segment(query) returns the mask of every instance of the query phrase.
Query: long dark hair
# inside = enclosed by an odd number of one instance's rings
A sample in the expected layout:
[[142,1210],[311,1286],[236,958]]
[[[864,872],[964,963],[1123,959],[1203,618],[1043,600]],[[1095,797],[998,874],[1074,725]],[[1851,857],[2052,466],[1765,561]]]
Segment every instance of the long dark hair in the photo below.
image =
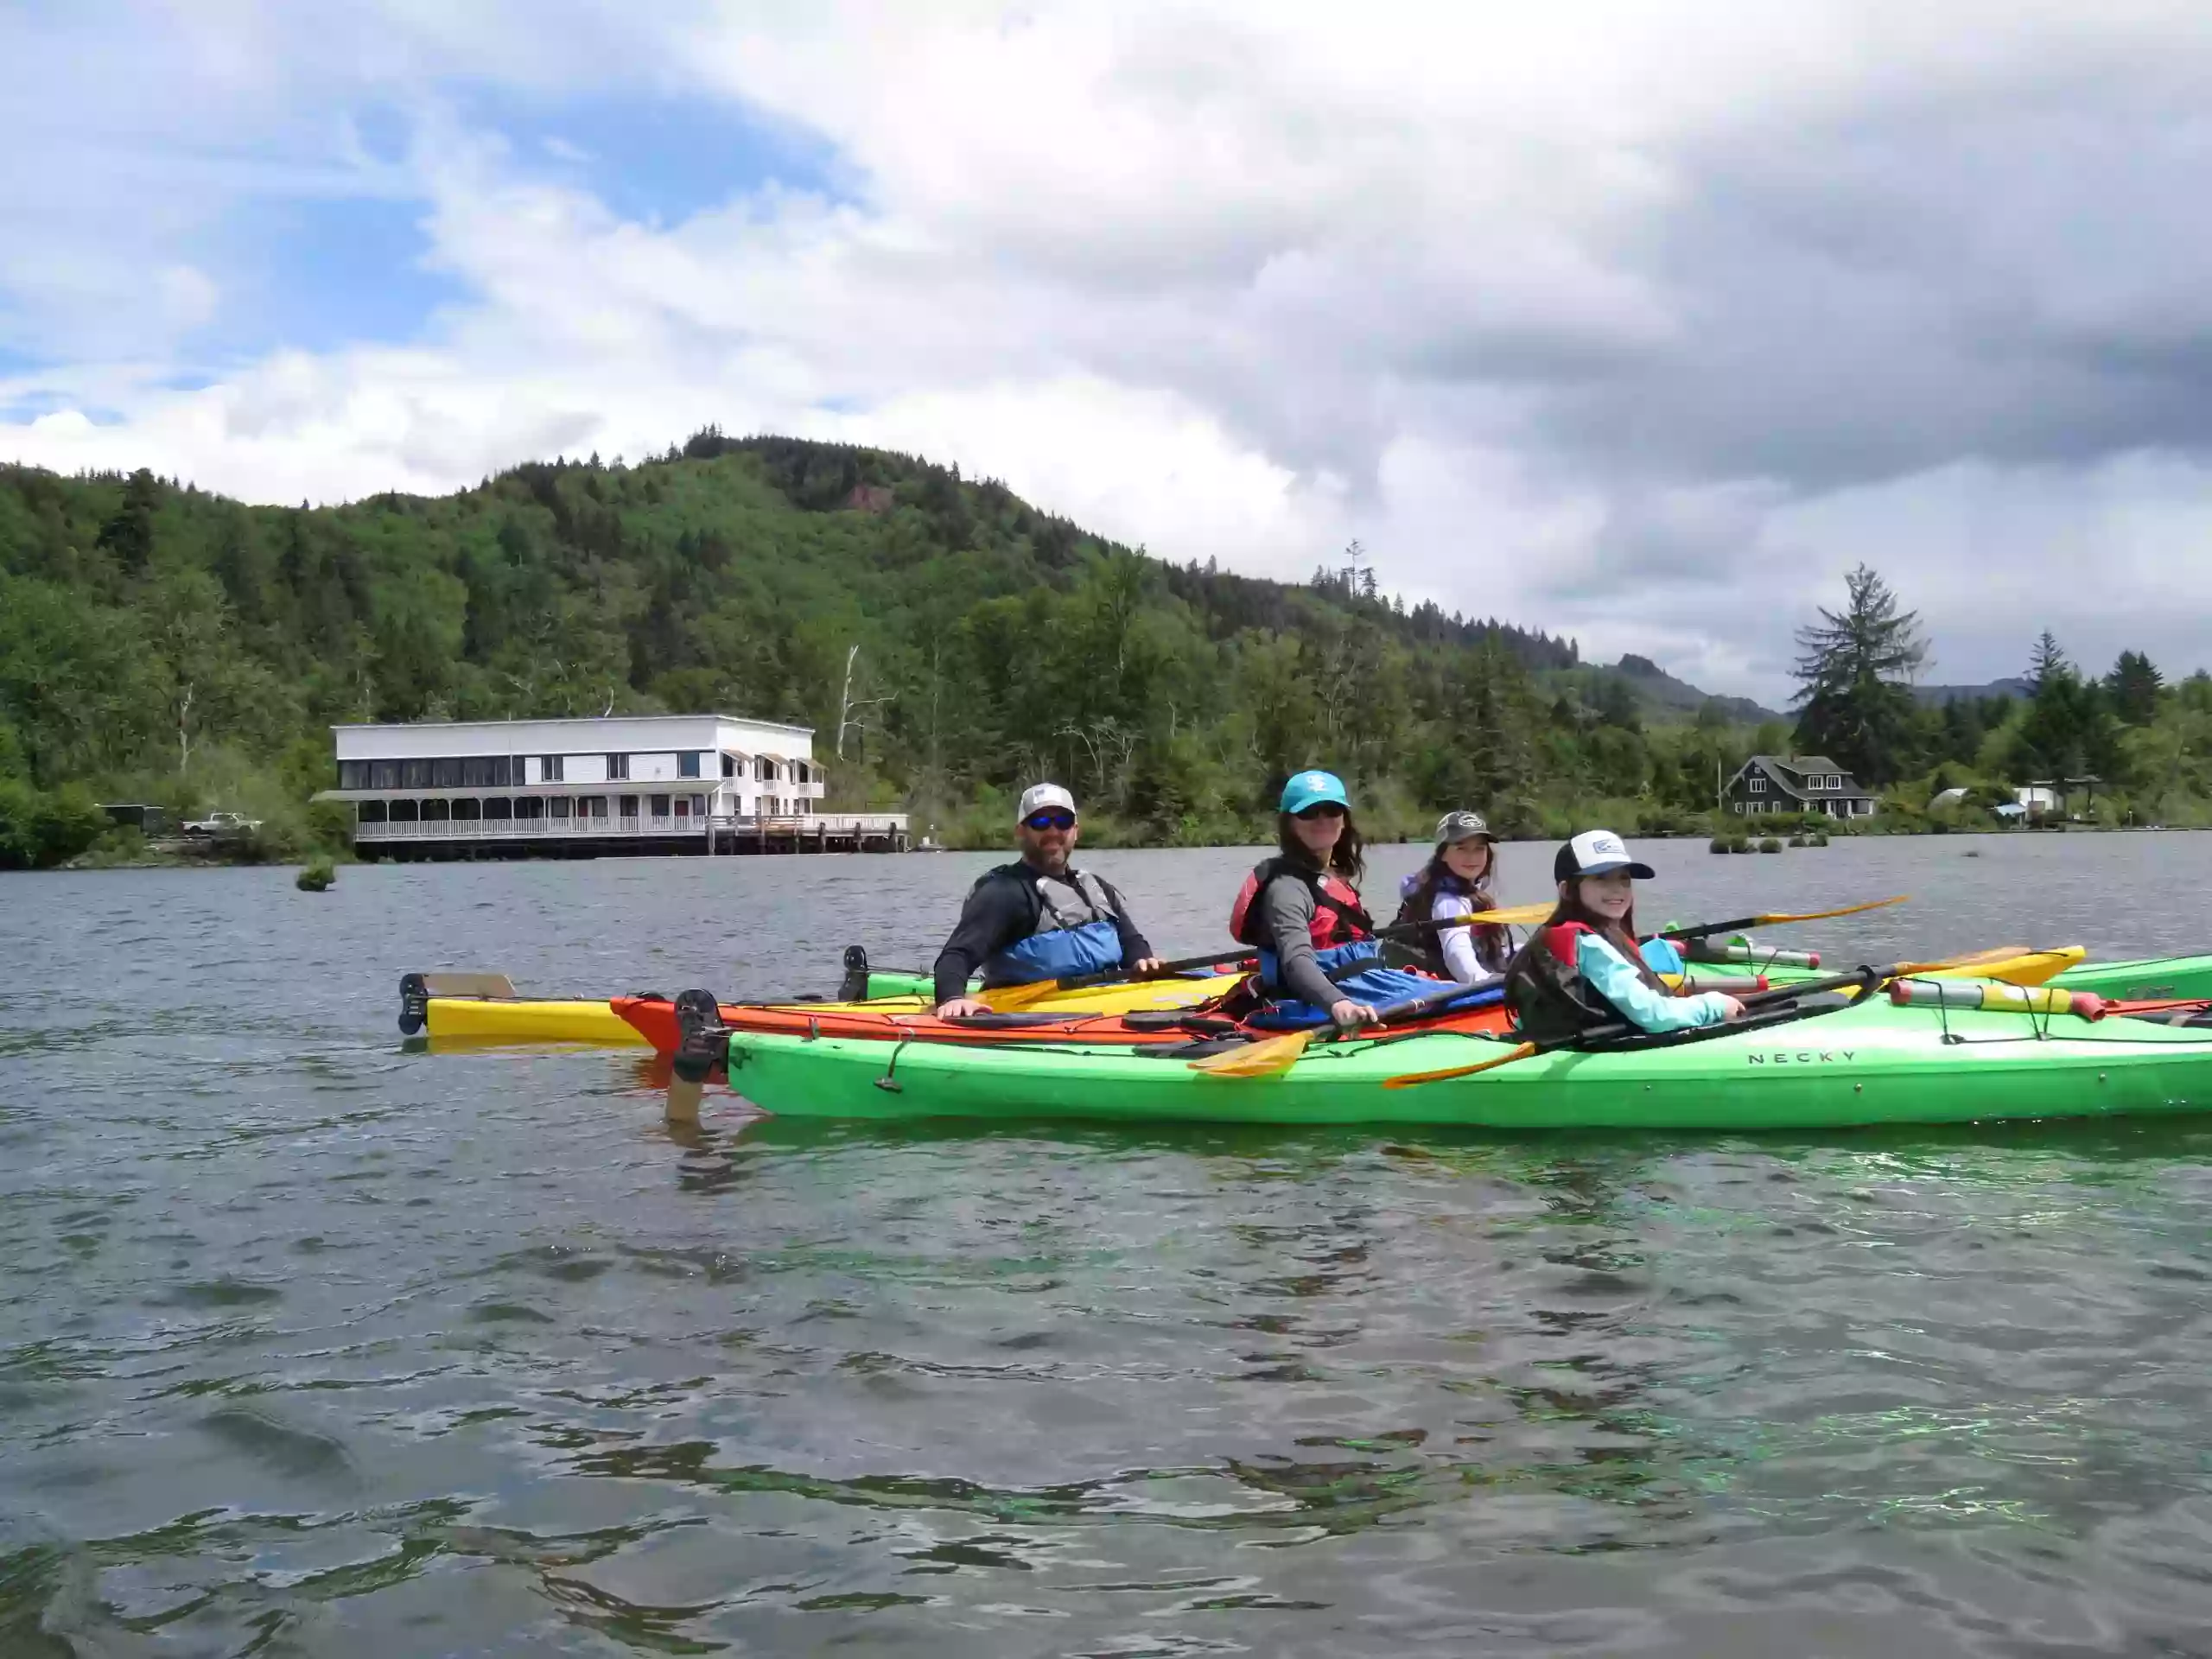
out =
[[[1344,810],[1343,829],[1331,852],[1331,862],[1322,872],[1339,874],[1356,889],[1364,876],[1363,841],[1349,807]],[[1314,855],[1298,837],[1292,813],[1278,813],[1278,845],[1284,857],[1311,868],[1318,868]]]
[[1532,934],[1525,950],[1534,950],[1541,933],[1563,923],[1580,923],[1613,946],[1648,984],[1665,995],[1673,994],[1645,961],[1637,944],[1633,903],[1618,923],[1602,917],[1582,902],[1580,890],[1583,878],[1579,875],[1563,885],[1566,890],[1537,934]]
[[[1439,846],[1420,873],[1413,887],[1406,892],[1400,910],[1400,920],[1426,920],[1430,918],[1436,895],[1447,881],[1456,883],[1463,880],[1445,861],[1446,846]],[[1493,885],[1498,874],[1497,844],[1485,841],[1490,858],[1481,878],[1468,889],[1478,909],[1494,909]]]

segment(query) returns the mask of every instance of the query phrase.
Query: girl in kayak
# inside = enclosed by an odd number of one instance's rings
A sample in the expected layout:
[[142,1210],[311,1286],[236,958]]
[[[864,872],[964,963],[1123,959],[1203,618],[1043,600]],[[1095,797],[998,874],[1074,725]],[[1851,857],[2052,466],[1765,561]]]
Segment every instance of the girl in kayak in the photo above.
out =
[[[1402,902],[1392,931],[1424,922],[1440,922],[1496,908],[1491,893],[1497,873],[1495,842],[1481,814],[1457,810],[1440,818],[1435,833],[1436,849],[1426,865],[1401,882]],[[1513,951],[1512,938],[1503,925],[1483,924],[1408,932],[1386,947],[1386,960],[1471,986],[1495,984],[1503,974]]]
[[1293,776],[1281,793],[1278,821],[1279,853],[1257,865],[1246,879],[1231,909],[1231,936],[1259,950],[1261,968],[1256,991],[1267,1005],[1249,1021],[1262,1026],[1306,1027],[1332,1022],[1346,1030],[1378,1020],[1377,1007],[1439,988],[1437,980],[1387,967],[1356,884],[1363,873],[1363,843],[1341,779],[1328,772],[1309,771]]
[[1736,998],[1717,991],[1683,996],[1669,991],[1647,963],[1635,938],[1633,880],[1652,879],[1653,868],[1631,858],[1620,838],[1608,830],[1592,830],[1578,835],[1560,849],[1554,864],[1560,899],[1552,915],[1512,959],[1505,981],[1518,1030],[1535,1042],[1569,1039],[1583,1032],[1624,1022],[1652,1033],[1715,1025],[1743,1015],[1745,1007]]

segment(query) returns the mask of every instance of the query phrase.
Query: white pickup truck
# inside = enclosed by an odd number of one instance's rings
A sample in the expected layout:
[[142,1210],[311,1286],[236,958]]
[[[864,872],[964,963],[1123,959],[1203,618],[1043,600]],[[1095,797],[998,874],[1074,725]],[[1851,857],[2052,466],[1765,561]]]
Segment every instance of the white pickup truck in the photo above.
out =
[[235,812],[217,810],[202,819],[188,821],[181,825],[182,833],[188,836],[226,838],[239,836],[259,828],[261,821],[247,819]]

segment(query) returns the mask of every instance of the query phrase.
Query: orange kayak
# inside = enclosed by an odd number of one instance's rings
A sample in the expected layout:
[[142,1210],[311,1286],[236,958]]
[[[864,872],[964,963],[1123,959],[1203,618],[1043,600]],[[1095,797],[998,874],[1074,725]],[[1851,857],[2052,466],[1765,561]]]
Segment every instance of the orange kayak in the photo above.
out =
[[[879,1012],[845,1007],[722,1004],[718,1010],[721,1024],[732,1032],[864,1040],[947,1042],[974,1045],[1076,1042],[1096,1045],[1185,1043],[1236,1034],[1279,1035],[1199,1007],[1105,1014],[995,1013],[950,1020],[925,1011]],[[613,998],[613,1009],[661,1054],[673,1054],[679,1043],[677,1005],[667,997]],[[1509,1022],[1502,1005],[1493,1005],[1419,1020],[1422,1030],[1478,1032],[1502,1031]]]

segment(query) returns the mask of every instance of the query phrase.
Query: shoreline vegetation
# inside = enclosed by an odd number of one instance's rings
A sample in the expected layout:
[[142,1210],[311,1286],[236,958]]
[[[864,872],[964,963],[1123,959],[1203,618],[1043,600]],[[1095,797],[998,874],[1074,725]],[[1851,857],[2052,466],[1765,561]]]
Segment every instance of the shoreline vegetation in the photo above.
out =
[[[1849,829],[1815,815],[1783,815],[1761,819],[1728,817],[1720,834],[1703,826],[1627,832],[1630,840],[1706,841],[1711,852],[1752,854],[1816,849],[1839,839],[1935,836],[2171,833],[2207,829],[2212,825],[2052,821],[2016,824],[1869,818]],[[264,855],[223,849],[183,848],[125,836],[98,837],[86,850],[67,859],[32,868],[72,872],[162,869],[219,869],[257,867],[341,869],[359,863],[347,847]],[[1085,821],[1085,845],[1096,850],[1262,848],[1271,844],[1272,823],[1217,841],[1164,842],[1122,836],[1116,825]],[[972,838],[943,844],[941,851],[1005,854],[1008,843],[1003,832],[995,836],[979,829]],[[1370,837],[1368,845],[1426,846],[1430,826],[1406,833]],[[1507,844],[1554,845],[1573,831],[1561,830],[1499,836]]]
[[[1802,630],[1794,722],[1745,700],[1708,696],[1640,658],[1586,664],[1575,641],[1389,596],[1360,544],[1299,584],[1160,562],[1027,505],[999,483],[884,451],[763,436],[733,440],[712,428],[649,461],[531,462],[448,498],[383,495],[336,508],[253,507],[144,473],[76,476],[0,464],[0,869],[346,860],[350,814],[310,798],[336,782],[328,728],[334,723],[716,709],[810,726],[831,782],[824,811],[906,810],[916,832],[950,849],[1002,849],[1019,788],[1048,776],[1077,791],[1093,847],[1266,844],[1281,779],[1313,763],[1346,775],[1370,840],[1422,842],[1441,809],[1472,804],[1508,839],[1554,840],[1595,823],[1641,836],[1771,838],[1997,830],[2019,785],[2051,781],[2056,828],[2212,826],[2212,676],[2171,684],[2136,652],[2100,678],[2076,671],[2049,633],[2034,646],[2024,694],[1916,703],[1910,686],[1926,658],[1915,617],[1864,567],[1850,577],[1844,606]],[[1879,800],[1872,818],[1744,817],[1714,810],[1720,786],[1751,754],[1827,755]],[[248,836],[182,850],[111,825],[99,802],[143,803],[181,823],[220,809],[257,823]]]

